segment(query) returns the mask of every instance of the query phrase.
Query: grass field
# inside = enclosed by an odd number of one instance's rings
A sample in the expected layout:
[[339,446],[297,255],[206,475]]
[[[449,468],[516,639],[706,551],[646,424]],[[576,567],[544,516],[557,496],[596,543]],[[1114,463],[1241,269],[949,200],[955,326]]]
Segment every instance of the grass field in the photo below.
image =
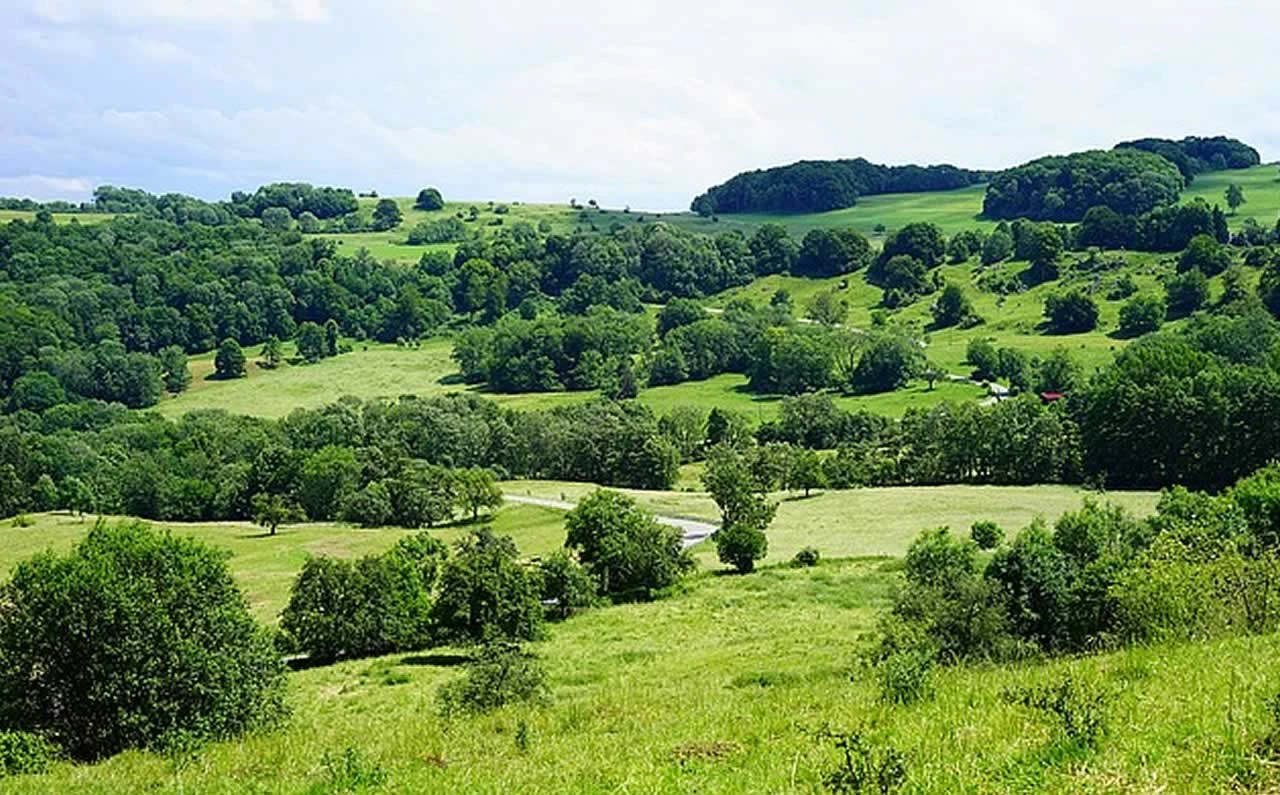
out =
[[[935,699],[905,708],[880,703],[871,671],[858,664],[897,575],[878,561],[847,561],[806,569],[768,569],[746,577],[699,577],[668,600],[593,610],[552,628],[549,639],[533,646],[549,667],[550,702],[505,707],[485,717],[445,719],[435,715],[436,689],[459,674],[450,649],[350,662],[292,673],[289,700],[295,713],[284,728],[174,757],[130,751],[93,766],[56,765],[49,774],[7,779],[6,792],[249,792],[686,793],[815,793],[837,756],[815,737],[822,729],[866,730],[869,743],[903,753],[907,793],[1214,793],[1240,790],[1241,760],[1268,725],[1264,704],[1280,684],[1273,665],[1280,639],[1268,636],[1192,645],[1151,647],[1041,664],[949,669],[937,676]],[[1063,672],[1097,682],[1114,694],[1107,709],[1110,731],[1093,754],[1062,744],[1049,721],[1001,700],[1002,689],[1051,680]],[[1275,774],[1260,766],[1263,779],[1242,782],[1264,792]]]
[[1184,200],[1197,197],[1202,198],[1211,204],[1217,204],[1226,209],[1224,193],[1228,185],[1233,183],[1241,185],[1247,202],[1239,208],[1237,214],[1229,217],[1229,223],[1235,229],[1247,218],[1254,217],[1265,229],[1273,229],[1280,216],[1280,168],[1273,164],[1243,170],[1214,172],[1199,175],[1183,195]]
[[[815,492],[809,499],[788,493],[772,495],[778,502],[777,515],[769,530],[769,553],[765,563],[787,562],[802,547],[816,547],[824,557],[901,556],[921,530],[945,525],[964,533],[977,520],[993,520],[1011,535],[1040,515],[1051,523],[1063,513],[1079,509],[1089,492],[1067,486],[998,487],[992,486],[941,486],[927,487],[874,488]],[[635,498],[637,503],[657,514],[716,522],[719,515],[716,505],[705,493],[622,490]],[[542,481],[512,481],[502,484],[507,493],[575,502],[599,488],[591,484]],[[1153,513],[1159,495],[1152,492],[1109,492],[1103,498],[1119,505],[1138,517]],[[694,550],[703,566],[717,567],[714,546],[705,543]]]
[[[116,217],[111,213],[53,213],[54,223],[66,223],[75,222],[83,224],[92,224],[101,223]],[[8,210],[0,210],[0,223],[16,220],[30,221],[34,219],[35,213],[30,211]]]
[[[363,529],[345,525],[314,523],[282,526],[275,537],[267,536],[265,530],[252,524],[231,522],[204,524],[148,522],[201,540],[229,551],[232,573],[247,594],[256,617],[272,624],[288,600],[289,587],[307,556],[323,554],[340,557],[353,557],[383,551],[412,531],[394,528]],[[14,565],[40,551],[69,549],[91,527],[95,517],[81,518],[62,513],[32,515],[32,527],[14,527],[10,521],[0,523],[0,578],[6,578]],[[500,509],[490,523],[495,532],[512,536],[523,555],[544,555],[564,545],[563,512],[538,506],[511,504]],[[468,525],[458,524],[430,531],[442,540],[452,541],[471,529]]]

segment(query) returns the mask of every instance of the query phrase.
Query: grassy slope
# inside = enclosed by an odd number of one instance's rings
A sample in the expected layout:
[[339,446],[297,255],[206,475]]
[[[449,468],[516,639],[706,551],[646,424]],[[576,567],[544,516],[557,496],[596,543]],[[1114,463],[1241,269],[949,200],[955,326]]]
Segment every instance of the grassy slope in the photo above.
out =
[[[701,577],[669,600],[590,611],[552,629],[550,639],[535,646],[548,665],[553,696],[547,706],[508,706],[487,717],[444,720],[434,716],[435,690],[458,673],[447,654],[394,656],[302,671],[291,676],[292,720],[280,731],[214,745],[183,761],[133,751],[92,766],[57,765],[48,775],[9,779],[12,792],[336,792],[323,759],[350,749],[387,778],[369,791],[501,793],[526,792],[814,792],[834,756],[811,736],[826,726],[847,731],[873,724],[872,743],[893,745],[906,755],[907,793],[1221,792],[1232,788],[1233,757],[1265,728],[1264,700],[1277,690],[1273,662],[1280,645],[1277,636],[1128,651],[1039,665],[950,669],[939,676],[936,699],[915,706],[891,708],[879,703],[870,671],[856,664],[896,575],[876,561],[851,561],[802,570],[769,569],[747,577]],[[1100,682],[1113,691],[1109,733],[1093,756],[1062,748],[1048,720],[1000,700],[1003,688],[1050,680],[1064,670]]]
[[[958,190],[913,194],[889,194],[862,198],[855,207],[823,213],[786,215],[740,214],[721,216],[717,222],[688,213],[665,215],[661,219],[695,231],[709,232],[737,228],[749,234],[764,222],[782,223],[797,239],[812,228],[843,226],[855,228],[874,239],[876,225],[882,225],[891,230],[913,221],[929,221],[935,223],[948,235],[966,229],[991,229],[995,224],[980,218],[985,187],[981,185]],[[1225,209],[1224,190],[1229,183],[1238,183],[1245,191],[1247,202],[1229,222],[1234,229],[1246,218],[1254,217],[1266,228],[1273,227],[1280,212],[1280,179],[1275,165],[1262,165],[1250,169],[1206,173],[1199,176],[1183,194],[1182,199],[1202,198]]]
[[[53,218],[56,223],[65,223],[76,222],[84,224],[94,224],[103,222],[114,218],[116,214],[108,213],[54,213]],[[8,210],[0,210],[0,223],[16,220],[30,221],[34,219],[35,213],[30,211]]]

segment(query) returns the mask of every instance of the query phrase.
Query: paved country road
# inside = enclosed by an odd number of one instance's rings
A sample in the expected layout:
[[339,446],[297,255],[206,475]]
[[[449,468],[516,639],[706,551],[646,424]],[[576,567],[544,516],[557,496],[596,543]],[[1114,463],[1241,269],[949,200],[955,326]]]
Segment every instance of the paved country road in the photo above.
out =
[[[681,531],[683,538],[683,547],[688,548],[706,539],[717,530],[717,526],[713,524],[695,520],[671,517],[657,516],[657,521],[661,524],[675,528]],[[509,502],[534,505],[568,511],[576,506],[572,503],[563,501],[519,495],[504,494],[504,499]]]

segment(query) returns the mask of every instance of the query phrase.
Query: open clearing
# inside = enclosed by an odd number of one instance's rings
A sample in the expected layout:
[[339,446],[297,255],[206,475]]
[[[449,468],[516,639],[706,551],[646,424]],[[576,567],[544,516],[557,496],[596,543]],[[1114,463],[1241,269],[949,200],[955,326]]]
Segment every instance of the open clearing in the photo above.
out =
[[[1078,509],[1087,497],[1114,502],[1138,517],[1153,513],[1159,495],[1152,492],[1111,492],[1101,495],[1070,486],[955,486],[876,488],[819,491],[807,498],[789,492],[772,495],[779,503],[777,515],[768,531],[769,553],[763,565],[789,561],[803,547],[816,547],[824,557],[902,556],[913,539],[923,530],[944,525],[964,534],[976,520],[993,520],[1011,535],[1040,515],[1051,523],[1063,513]],[[661,492],[619,489],[656,514],[715,522],[719,515],[716,504],[703,492]],[[509,481],[502,484],[505,492],[574,503],[600,487],[590,484],[543,481]],[[704,543],[694,549],[702,565],[717,568],[714,546]]]

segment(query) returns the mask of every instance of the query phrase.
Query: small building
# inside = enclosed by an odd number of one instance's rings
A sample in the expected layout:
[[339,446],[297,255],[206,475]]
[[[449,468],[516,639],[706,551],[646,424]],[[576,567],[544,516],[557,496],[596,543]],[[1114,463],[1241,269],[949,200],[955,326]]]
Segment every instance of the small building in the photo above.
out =
[[1063,393],[1053,392],[1044,392],[1039,394],[1043,403],[1048,404],[1054,403],[1060,401],[1065,397]]

